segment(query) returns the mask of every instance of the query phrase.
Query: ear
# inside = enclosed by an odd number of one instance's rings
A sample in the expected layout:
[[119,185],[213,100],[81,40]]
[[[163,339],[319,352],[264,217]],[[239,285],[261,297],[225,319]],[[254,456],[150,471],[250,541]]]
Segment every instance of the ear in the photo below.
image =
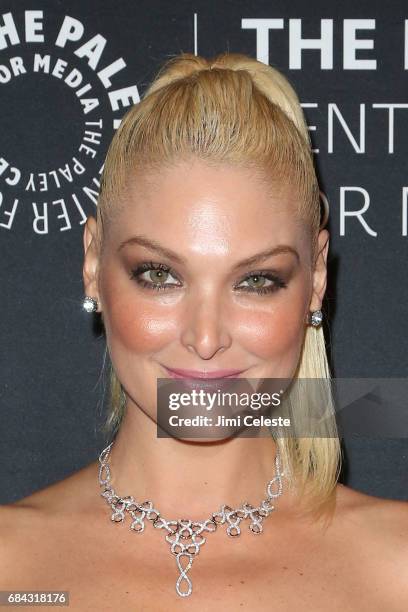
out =
[[83,274],[83,278],[85,295],[91,296],[98,300],[98,307],[97,311],[100,312],[101,308],[100,299],[98,291],[98,281],[99,256],[97,248],[96,231],[97,223],[93,216],[88,217],[84,227],[83,239],[84,253]]
[[329,243],[329,233],[326,229],[322,229],[319,233],[317,247],[317,255],[315,263],[315,267],[313,273],[313,287],[310,305],[310,310],[312,311],[321,309],[323,298],[326,290],[327,282],[327,259]]

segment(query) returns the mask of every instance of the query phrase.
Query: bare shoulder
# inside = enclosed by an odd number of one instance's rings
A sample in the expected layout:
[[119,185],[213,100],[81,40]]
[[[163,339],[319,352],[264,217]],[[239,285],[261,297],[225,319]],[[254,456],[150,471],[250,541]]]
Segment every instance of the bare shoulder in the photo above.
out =
[[372,565],[373,573],[378,575],[382,582],[387,582],[392,593],[400,590],[401,598],[405,596],[408,610],[408,501],[392,500],[366,494],[343,485],[337,485],[337,498],[339,534],[350,538],[350,551],[363,551],[368,565]]
[[367,494],[344,485],[339,484],[337,488],[337,498],[339,510],[342,514],[350,520],[366,525],[368,529],[375,528],[379,537],[381,534],[379,528],[381,525],[381,531],[385,531],[385,535],[390,537],[395,536],[403,542],[407,543],[408,539],[408,501],[388,499]]
[[15,502],[8,504],[0,505],[0,512],[5,518],[13,516],[16,518],[28,513],[36,514],[44,516],[53,514],[66,511],[71,512],[74,507],[79,509],[82,504],[86,502],[95,489],[97,470],[95,462],[93,462],[65,477]]
[[95,464],[93,463],[56,482],[41,489],[15,502],[0,505],[0,576],[5,575],[7,568],[11,567],[13,559],[30,542],[34,543],[36,539],[40,540],[52,526],[63,527],[73,520],[76,514],[81,512],[82,508],[86,506],[95,487],[90,486],[93,477],[95,482]]

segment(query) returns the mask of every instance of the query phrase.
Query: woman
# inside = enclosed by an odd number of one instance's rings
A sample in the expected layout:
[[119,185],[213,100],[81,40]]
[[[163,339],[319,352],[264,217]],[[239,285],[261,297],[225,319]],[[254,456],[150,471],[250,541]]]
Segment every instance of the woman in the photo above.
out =
[[[112,408],[106,425],[110,443],[94,462],[65,479],[1,509],[0,589],[69,590],[71,610],[308,610],[408,611],[408,503],[370,497],[337,483],[341,456],[331,404],[327,435],[320,437],[228,437],[214,441],[157,437],[156,379],[225,377],[302,379],[330,377],[320,316],[325,289],[329,234],[320,221],[319,192],[308,132],[298,98],[285,77],[276,70],[242,54],[224,54],[209,60],[184,53],[167,61],[140,103],[128,111],[113,139],[106,158],[96,219],[89,217],[84,230],[84,308],[101,313],[112,367]],[[235,524],[236,532],[224,533]]]

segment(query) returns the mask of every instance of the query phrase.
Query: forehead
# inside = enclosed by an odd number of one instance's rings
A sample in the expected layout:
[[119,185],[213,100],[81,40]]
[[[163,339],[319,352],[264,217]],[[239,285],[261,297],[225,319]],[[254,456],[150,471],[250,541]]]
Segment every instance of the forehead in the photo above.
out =
[[132,233],[145,234],[182,249],[184,245],[193,244],[195,249],[203,253],[234,246],[243,247],[243,240],[249,249],[270,244],[275,241],[299,243],[305,238],[305,224],[298,216],[297,190],[285,181],[273,179],[264,172],[258,169],[222,164],[218,166],[196,159],[153,170],[139,170],[133,173],[129,177],[113,222],[112,235],[115,240],[122,240]]

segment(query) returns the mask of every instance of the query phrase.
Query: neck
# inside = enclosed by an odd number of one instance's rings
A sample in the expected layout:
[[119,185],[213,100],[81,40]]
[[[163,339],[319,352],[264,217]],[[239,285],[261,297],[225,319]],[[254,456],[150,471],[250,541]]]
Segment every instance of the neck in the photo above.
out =
[[[243,438],[237,437],[226,440],[207,442],[187,442],[173,438],[157,438],[157,424],[135,405],[128,405],[110,453],[111,484],[119,496],[132,495],[138,503],[151,499],[155,508],[169,520],[182,517],[194,520],[206,520],[224,504],[235,507],[246,501],[257,506],[266,496],[266,485],[276,474],[275,459],[277,448],[272,437]],[[285,489],[287,481],[283,478],[283,495],[276,500],[276,507],[288,505],[288,493]]]

